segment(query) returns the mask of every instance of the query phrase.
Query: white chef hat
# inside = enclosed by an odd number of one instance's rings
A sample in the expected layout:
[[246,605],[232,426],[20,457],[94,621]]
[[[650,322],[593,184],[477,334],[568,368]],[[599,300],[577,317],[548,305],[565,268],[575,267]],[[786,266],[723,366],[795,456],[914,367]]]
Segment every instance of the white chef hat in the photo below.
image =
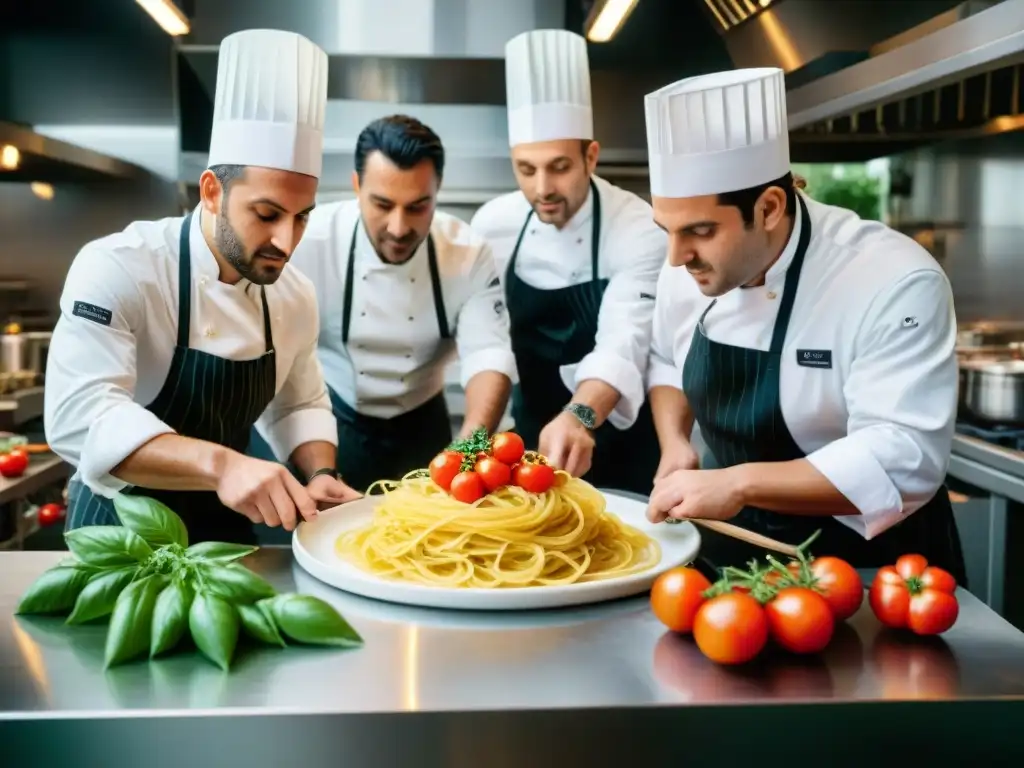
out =
[[322,169],[323,132],[327,94],[328,59],[326,53],[305,37],[291,32],[259,29],[243,31],[227,36],[220,45],[212,131],[208,166],[228,164],[274,168],[319,177]]
[[506,44],[505,59],[509,141],[510,145],[566,139],[593,139],[593,123],[589,66],[585,38],[567,30],[545,29],[526,32],[513,38]]
[[777,179],[791,171],[783,70],[775,68],[755,68],[729,71],[687,78],[645,96],[651,194],[660,197],[689,197],[730,192],[757,186]]

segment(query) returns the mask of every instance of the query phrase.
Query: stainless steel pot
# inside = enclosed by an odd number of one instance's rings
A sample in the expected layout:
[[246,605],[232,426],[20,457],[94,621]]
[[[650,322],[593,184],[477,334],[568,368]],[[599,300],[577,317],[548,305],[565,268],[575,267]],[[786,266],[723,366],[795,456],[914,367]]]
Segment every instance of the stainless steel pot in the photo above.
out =
[[1010,426],[1024,426],[1024,360],[984,361],[974,360],[961,363],[960,402],[974,417],[995,424]]

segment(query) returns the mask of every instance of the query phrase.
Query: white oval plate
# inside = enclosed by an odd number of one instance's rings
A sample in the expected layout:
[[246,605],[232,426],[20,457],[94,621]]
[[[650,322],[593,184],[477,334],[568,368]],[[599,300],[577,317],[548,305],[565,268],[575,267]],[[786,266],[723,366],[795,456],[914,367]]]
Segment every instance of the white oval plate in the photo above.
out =
[[691,563],[699,552],[700,534],[690,522],[677,525],[652,524],[646,519],[644,503],[609,492],[605,494],[609,511],[655,539],[662,548],[660,562],[647,571],[618,578],[569,585],[513,588],[449,588],[407,583],[384,579],[363,571],[341,558],[334,550],[336,540],[343,531],[369,523],[378,497],[368,497],[321,512],[315,522],[302,522],[293,534],[292,549],[298,564],[318,580],[347,592],[378,600],[426,607],[468,610],[516,610],[550,608],[601,602],[638,594],[649,590],[657,576],[670,568]]

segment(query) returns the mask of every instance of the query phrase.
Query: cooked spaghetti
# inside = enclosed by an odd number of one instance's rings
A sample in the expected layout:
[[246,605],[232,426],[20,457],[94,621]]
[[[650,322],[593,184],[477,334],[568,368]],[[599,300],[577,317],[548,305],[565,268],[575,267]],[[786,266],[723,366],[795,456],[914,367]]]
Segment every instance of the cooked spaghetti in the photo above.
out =
[[336,553],[360,568],[383,578],[449,588],[533,587],[572,584],[624,576],[650,569],[660,561],[661,551],[657,542],[607,511],[604,496],[590,484],[560,471],[553,486],[543,493],[535,494],[509,484],[469,505],[456,500],[420,472],[414,472],[397,482],[381,482],[374,487],[384,491],[369,525],[343,533],[336,542]]

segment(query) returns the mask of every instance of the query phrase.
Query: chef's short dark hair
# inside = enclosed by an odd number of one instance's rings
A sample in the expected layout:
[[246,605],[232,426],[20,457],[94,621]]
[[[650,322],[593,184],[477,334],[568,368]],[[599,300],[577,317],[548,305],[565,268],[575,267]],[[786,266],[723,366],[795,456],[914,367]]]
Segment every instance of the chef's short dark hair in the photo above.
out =
[[771,187],[778,187],[784,190],[786,194],[786,214],[791,216],[796,214],[796,190],[805,186],[804,180],[788,171],[784,176],[764,184],[741,190],[718,194],[718,205],[737,207],[746,226],[751,226],[754,222],[754,209],[757,201],[764,192]]
[[428,159],[433,165],[439,181],[443,176],[445,154],[442,142],[435,132],[416,118],[405,115],[392,115],[374,120],[361,131],[356,143],[354,162],[358,177],[362,180],[367,158],[374,152],[380,152],[400,169],[407,170]]
[[210,167],[210,171],[214,174],[222,188],[225,196],[229,193],[230,187],[234,181],[244,176],[246,168],[244,165],[230,164],[218,164]]

